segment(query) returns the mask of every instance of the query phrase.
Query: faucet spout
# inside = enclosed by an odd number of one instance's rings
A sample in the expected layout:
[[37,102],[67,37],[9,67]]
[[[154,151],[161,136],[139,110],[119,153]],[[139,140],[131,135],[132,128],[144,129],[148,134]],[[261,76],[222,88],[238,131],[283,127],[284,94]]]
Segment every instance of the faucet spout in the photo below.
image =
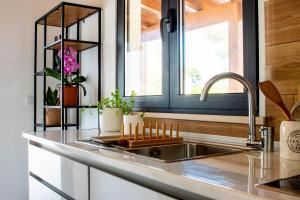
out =
[[208,95],[208,93],[210,89],[214,84],[220,80],[225,79],[231,79],[235,80],[239,82],[243,85],[246,90],[248,98],[248,105],[249,125],[249,135],[247,145],[251,145],[250,146],[259,144],[256,141],[256,124],[255,120],[256,112],[256,94],[254,89],[251,83],[246,79],[238,74],[230,72],[225,72],[227,73],[222,73],[215,76],[210,79],[205,85],[203,89],[202,93],[200,97],[200,101],[207,101]]

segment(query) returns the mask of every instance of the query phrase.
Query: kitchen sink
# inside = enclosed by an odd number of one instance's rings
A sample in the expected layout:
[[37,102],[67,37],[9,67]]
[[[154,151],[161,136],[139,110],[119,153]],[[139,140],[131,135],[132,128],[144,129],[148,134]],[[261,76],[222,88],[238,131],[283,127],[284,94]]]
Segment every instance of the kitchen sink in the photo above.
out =
[[148,159],[164,162],[171,162],[187,160],[216,156],[224,155],[232,153],[237,153],[243,151],[241,149],[226,147],[215,145],[200,143],[185,142],[181,144],[164,145],[158,146],[144,147],[129,149],[123,147],[115,144],[111,144],[107,145],[98,143],[91,140],[79,140],[76,142],[107,150],[114,151],[131,155]]
[[207,157],[225,155],[225,154],[236,153],[243,151],[239,149],[218,146],[206,144],[192,143],[184,143],[180,144],[169,145],[138,148],[136,149],[125,150],[125,153],[128,153],[132,155],[153,159],[164,162],[171,162],[187,160]]
[[265,183],[257,185],[257,187],[264,189],[265,189],[282,193],[295,196],[300,197],[300,175],[296,175],[296,176],[286,178],[275,180]]

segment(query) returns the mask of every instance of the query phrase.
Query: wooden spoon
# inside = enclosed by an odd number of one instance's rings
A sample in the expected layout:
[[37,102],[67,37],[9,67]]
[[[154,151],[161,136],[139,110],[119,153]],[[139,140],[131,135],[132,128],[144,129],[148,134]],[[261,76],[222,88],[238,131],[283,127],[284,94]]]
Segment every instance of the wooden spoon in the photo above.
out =
[[278,90],[274,84],[270,81],[266,81],[259,83],[259,85],[260,89],[265,96],[272,102],[276,105],[278,106],[278,107],[281,111],[284,116],[287,120],[291,120],[290,113],[286,106],[285,105]]

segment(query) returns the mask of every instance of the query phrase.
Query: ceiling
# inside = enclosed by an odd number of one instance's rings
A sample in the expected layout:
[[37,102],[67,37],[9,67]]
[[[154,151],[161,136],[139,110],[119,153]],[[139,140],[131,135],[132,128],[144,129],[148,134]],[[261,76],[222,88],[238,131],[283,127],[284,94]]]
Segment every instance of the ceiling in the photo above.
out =
[[[141,0],[141,7],[142,31],[147,31],[147,29],[152,29],[155,25],[157,28],[161,18],[161,0]],[[240,1],[241,0],[185,0],[184,3],[185,8],[185,12],[187,15],[203,11],[223,4]]]

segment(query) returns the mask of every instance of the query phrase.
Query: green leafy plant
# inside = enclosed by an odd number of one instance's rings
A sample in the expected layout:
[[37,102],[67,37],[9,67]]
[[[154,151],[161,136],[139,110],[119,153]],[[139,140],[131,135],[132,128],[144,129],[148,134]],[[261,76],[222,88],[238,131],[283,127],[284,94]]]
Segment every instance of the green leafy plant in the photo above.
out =
[[58,90],[56,88],[53,92],[52,90],[49,86],[45,95],[45,100],[47,105],[51,106],[55,106],[60,104],[60,99],[58,94]]
[[121,111],[123,115],[133,115],[135,102],[136,93],[133,91],[132,90],[130,97],[128,101],[124,100],[121,101]]
[[[85,82],[86,80],[87,79],[83,76],[71,75],[70,76],[64,77],[64,79],[63,81],[65,86],[71,86],[76,85],[80,86],[83,90],[84,97],[86,94],[86,89],[81,83]],[[50,68],[45,68],[44,70],[46,74],[47,75],[52,77],[56,79],[61,81],[61,73],[57,71]]]
[[97,107],[100,114],[102,112],[104,108],[121,108],[122,100],[120,93],[120,92],[117,88],[114,93],[113,91],[111,94],[111,98],[105,98],[107,97],[100,98],[102,99],[98,102]]
[[112,98],[111,99],[111,103],[112,107],[119,108],[121,107],[122,101],[123,101],[121,96],[120,91],[119,89],[116,89],[114,93],[113,91],[111,94]]
[[[121,90],[117,89],[115,91],[111,93],[111,98],[103,97],[101,99],[97,104],[97,108],[99,113],[102,113],[103,109],[108,108],[119,108],[119,110],[118,114],[127,115],[134,115],[134,110],[135,102],[136,92],[132,91],[129,99],[127,100],[126,100],[121,97],[120,91]],[[142,119],[144,115],[144,113],[143,112],[140,116]]]

